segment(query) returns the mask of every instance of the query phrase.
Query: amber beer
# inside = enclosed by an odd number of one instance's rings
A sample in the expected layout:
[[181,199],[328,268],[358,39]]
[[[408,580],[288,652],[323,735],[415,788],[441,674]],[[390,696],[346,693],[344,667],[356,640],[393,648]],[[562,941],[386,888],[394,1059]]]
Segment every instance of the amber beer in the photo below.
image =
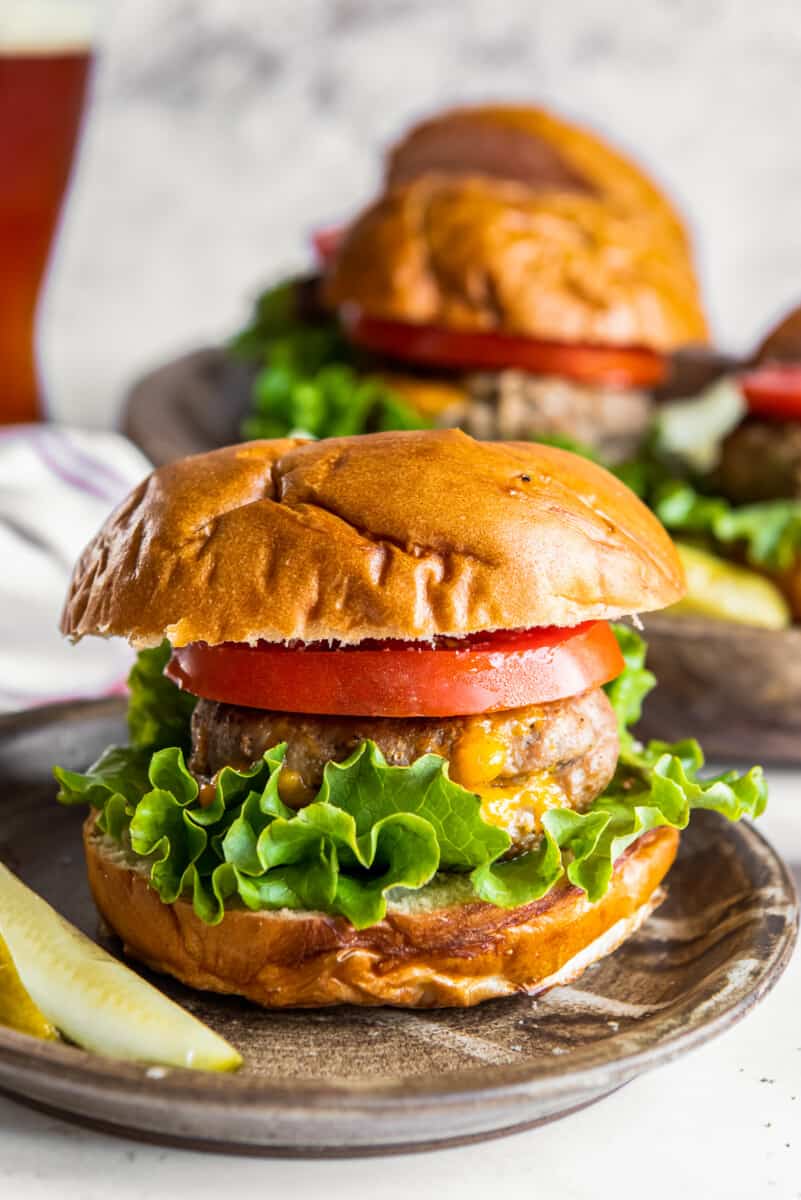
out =
[[0,36],[0,423],[35,420],[44,414],[37,366],[34,335],[36,306],[76,144],[89,69],[90,53],[89,44],[30,48],[4,44]]

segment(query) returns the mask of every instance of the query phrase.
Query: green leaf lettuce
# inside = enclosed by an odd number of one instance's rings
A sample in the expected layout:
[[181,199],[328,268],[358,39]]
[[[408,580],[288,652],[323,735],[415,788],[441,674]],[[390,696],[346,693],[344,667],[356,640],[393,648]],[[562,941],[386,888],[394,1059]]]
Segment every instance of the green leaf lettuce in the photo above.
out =
[[801,501],[790,499],[768,500],[737,506],[723,497],[706,492],[707,482],[702,478],[686,477],[686,468],[661,459],[652,446],[646,446],[638,457],[612,468],[615,474],[653,510],[662,523],[674,536],[700,543],[708,549],[725,557],[733,554],[758,571],[782,572],[792,567],[801,556]]
[[656,488],[651,499],[651,505],[662,523],[672,532],[703,537],[720,549],[741,548],[748,565],[770,571],[782,571],[791,568],[801,554],[801,501],[793,500],[764,501],[742,506],[734,506],[724,499],[700,494],[689,482],[670,479]]
[[179,745],[189,749],[189,721],[196,702],[195,697],[177,688],[163,673],[170,656],[170,644],[166,640],[159,647],[140,651],[128,677],[129,696],[128,717],[129,735],[133,746],[153,750],[172,745]]
[[317,438],[353,435],[371,431],[425,428],[430,422],[369,369],[370,363],[347,341],[334,314],[321,309],[309,300],[310,280],[288,280],[268,289],[258,298],[250,324],[231,342],[231,350],[259,366],[252,388],[252,406],[241,427],[245,438],[277,438],[301,431]]

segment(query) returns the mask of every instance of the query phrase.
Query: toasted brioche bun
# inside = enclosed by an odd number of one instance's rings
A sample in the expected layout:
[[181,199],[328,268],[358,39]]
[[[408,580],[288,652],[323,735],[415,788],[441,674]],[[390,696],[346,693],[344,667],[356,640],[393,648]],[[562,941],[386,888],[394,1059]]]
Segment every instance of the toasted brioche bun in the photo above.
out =
[[386,178],[389,188],[426,174],[481,175],[515,181],[537,191],[573,191],[600,198],[629,212],[646,212],[664,224],[670,235],[685,245],[690,244],[682,219],[667,197],[639,167],[597,135],[542,108],[519,105],[489,105],[449,109],[417,124],[397,143],[388,156]]
[[314,1007],[342,1003],[412,1007],[469,1006],[488,999],[519,993],[535,993],[578,976],[589,964],[608,954],[633,932],[662,898],[659,886],[675,858],[679,833],[667,826],[645,834],[617,860],[609,890],[601,901],[592,905],[580,889],[560,884],[541,900],[510,911],[458,894],[449,903],[447,889],[408,894],[408,902],[392,904],[384,921],[360,932],[344,919],[316,912],[227,910],[219,926],[207,926],[195,914],[188,899],[165,905],[148,885],[146,865],[126,858],[119,846],[98,832],[94,813],[84,823],[84,840],[90,886],[101,916],[121,938],[128,954],[196,989],[237,994],[268,1007]]
[[706,340],[707,330],[693,267],[683,238],[649,208],[632,210],[590,193],[534,190],[516,182],[428,173],[387,191],[348,228],[328,271],[322,292],[331,306],[354,305],[369,316],[465,331],[490,331],[564,342],[643,347],[662,352]]
[[302,640],[353,643],[369,638],[427,639],[500,629],[572,624],[664,607],[684,594],[684,576],[676,551],[663,527],[634,494],[605,470],[566,451],[528,443],[481,443],[454,429],[379,434],[307,443],[289,440],[250,442],[166,465],[153,472],[111,515],[77,563],[62,619],[62,631],[75,640],[87,634],[125,636],[136,646],[156,645],[166,636],[173,644]]

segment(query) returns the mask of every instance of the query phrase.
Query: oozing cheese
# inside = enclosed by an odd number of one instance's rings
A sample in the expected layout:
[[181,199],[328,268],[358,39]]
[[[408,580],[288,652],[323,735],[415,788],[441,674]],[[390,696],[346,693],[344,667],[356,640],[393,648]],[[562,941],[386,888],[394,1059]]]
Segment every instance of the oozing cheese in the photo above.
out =
[[481,815],[486,822],[503,827],[516,843],[540,832],[542,816],[547,810],[565,805],[565,796],[563,790],[550,773],[544,771],[531,774],[522,785],[513,785],[508,788],[485,786],[472,789],[481,797]]
[[507,748],[503,741],[487,732],[480,724],[470,726],[457,743],[450,760],[450,775],[453,780],[472,790],[492,781],[499,775],[505,765]]
[[494,783],[506,765],[507,745],[493,734],[479,721],[469,726],[455,747],[450,759],[450,776],[457,782],[480,796],[482,804],[481,812],[484,820],[505,829],[517,844],[540,833],[542,816],[549,809],[566,805],[566,798],[563,789],[548,771],[535,772],[526,777],[524,782],[511,782],[505,786]]

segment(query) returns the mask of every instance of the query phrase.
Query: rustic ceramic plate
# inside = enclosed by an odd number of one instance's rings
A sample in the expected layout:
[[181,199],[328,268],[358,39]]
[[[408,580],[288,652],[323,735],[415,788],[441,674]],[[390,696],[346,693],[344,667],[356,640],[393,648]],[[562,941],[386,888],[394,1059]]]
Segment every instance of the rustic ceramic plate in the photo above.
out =
[[122,431],[137,444],[156,466],[187,455],[206,452],[241,440],[239,431],[242,420],[249,409],[254,372],[248,365],[214,348],[202,348],[171,361],[149,373],[133,385],[125,400],[122,419]]
[[[361,1154],[452,1144],[538,1124],[599,1099],[643,1071],[683,1053],[734,1024],[768,991],[788,961],[796,935],[797,909],[792,883],[776,854],[753,829],[701,813],[684,836],[680,856],[669,878],[669,898],[638,934],[574,985],[540,997],[495,1001],[473,1010],[414,1013],[350,1008],[268,1013],[242,1002],[202,995],[161,980],[163,988],[231,1040],[244,1054],[246,1067],[234,1077],[137,1067],[0,1030],[0,1089],[61,1114],[111,1130],[175,1144],[248,1153]],[[109,742],[124,736],[122,702],[101,701],[0,718],[0,857],[84,931],[101,936],[85,882],[79,836],[82,813],[57,806],[49,768],[54,761],[80,769]]]
[[648,665],[660,681],[647,703],[641,727],[642,736],[673,740],[697,735],[709,757],[717,759],[801,764],[801,625],[778,632],[695,616],[673,616],[662,613],[643,616],[648,647]]

